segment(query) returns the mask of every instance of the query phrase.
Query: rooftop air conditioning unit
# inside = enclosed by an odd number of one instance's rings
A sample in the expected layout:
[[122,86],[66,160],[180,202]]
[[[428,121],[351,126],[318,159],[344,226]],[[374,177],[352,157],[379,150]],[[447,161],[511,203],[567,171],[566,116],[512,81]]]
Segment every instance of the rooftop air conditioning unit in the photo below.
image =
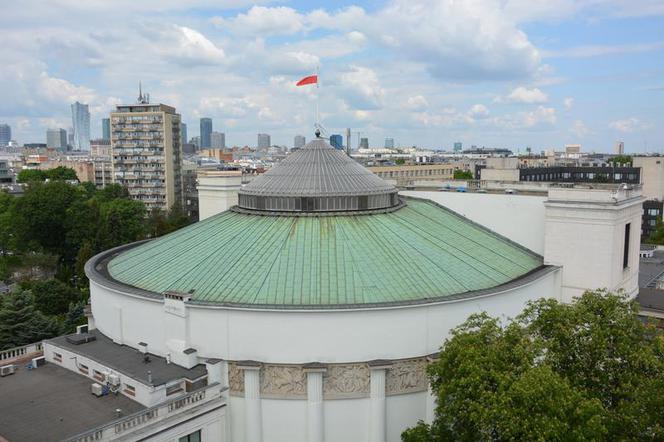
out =
[[96,396],[100,398],[103,394],[103,386],[97,383],[92,383],[91,386],[91,393]]
[[37,368],[45,365],[46,363],[46,358],[43,356],[39,357],[37,357],[32,359],[32,368]]
[[0,367],[0,377],[4,377],[15,373],[15,369],[16,369],[15,365],[11,364]]
[[111,374],[106,378],[108,379],[108,383],[112,385],[113,386],[119,386],[120,384],[120,379],[118,375],[116,374]]
[[84,325],[80,325],[76,327],[76,334],[83,334],[88,333],[88,325],[86,324]]

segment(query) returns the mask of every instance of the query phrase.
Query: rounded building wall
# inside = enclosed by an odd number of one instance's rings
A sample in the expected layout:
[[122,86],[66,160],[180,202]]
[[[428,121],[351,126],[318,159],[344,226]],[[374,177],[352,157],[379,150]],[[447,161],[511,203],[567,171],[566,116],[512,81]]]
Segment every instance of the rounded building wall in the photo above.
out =
[[483,311],[497,317],[513,317],[521,311],[526,302],[543,297],[560,298],[559,268],[547,268],[515,287],[487,295],[433,304],[314,311],[255,309],[203,306],[188,302],[182,312],[173,312],[167,309],[162,299],[144,297],[123,292],[91,279],[91,304],[96,327],[116,342],[135,347],[141,342],[147,343],[149,352],[163,356],[179,347],[196,349],[199,357],[223,359],[229,361],[254,360],[266,363],[297,364],[312,362],[340,363],[381,359],[399,359],[424,356],[436,352],[451,329],[463,322],[469,315]]

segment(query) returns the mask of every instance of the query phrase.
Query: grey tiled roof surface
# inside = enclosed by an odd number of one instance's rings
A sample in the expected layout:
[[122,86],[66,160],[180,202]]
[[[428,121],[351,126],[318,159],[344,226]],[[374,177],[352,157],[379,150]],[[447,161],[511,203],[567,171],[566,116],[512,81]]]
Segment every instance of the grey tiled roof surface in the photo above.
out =
[[396,188],[367,169],[348,156],[343,151],[335,149],[323,139],[315,139],[300,149],[290,154],[287,158],[264,174],[254,179],[239,192],[242,194],[268,196],[331,196],[335,195],[344,196],[380,194],[396,192]]

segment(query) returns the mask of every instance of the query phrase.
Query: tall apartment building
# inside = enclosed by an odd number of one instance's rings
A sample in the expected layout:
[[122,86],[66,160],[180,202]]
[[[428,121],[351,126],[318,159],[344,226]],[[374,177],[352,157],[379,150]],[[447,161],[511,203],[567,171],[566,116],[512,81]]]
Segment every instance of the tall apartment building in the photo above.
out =
[[259,133],[257,136],[257,148],[260,149],[265,149],[271,146],[270,134]]
[[182,204],[182,183],[181,172],[182,164],[180,126],[181,118],[173,107],[162,104],[151,104],[140,95],[138,104],[116,106],[116,111],[111,113],[111,136],[113,181],[127,187],[130,195],[134,199],[143,202],[148,210],[158,209],[167,210],[175,204]]
[[226,145],[225,144],[225,133],[217,132],[213,131],[210,136],[211,143],[210,146],[213,149],[225,149]]
[[61,150],[67,150],[67,133],[65,129],[59,128],[49,129],[48,128],[46,136],[47,143],[47,147],[54,148]]
[[200,118],[200,148],[210,148],[211,146],[212,122],[212,118]]
[[89,109],[87,104],[81,104],[78,101],[71,105],[73,130],[73,149],[79,151],[90,151],[90,116]]
[[385,138],[385,142],[384,147],[387,149],[392,149],[395,147],[395,143],[393,138]]
[[614,145],[614,154],[621,155],[625,154],[624,153],[624,142],[622,141],[616,141]]
[[0,124],[0,146],[7,146],[11,140],[11,127],[7,124]]

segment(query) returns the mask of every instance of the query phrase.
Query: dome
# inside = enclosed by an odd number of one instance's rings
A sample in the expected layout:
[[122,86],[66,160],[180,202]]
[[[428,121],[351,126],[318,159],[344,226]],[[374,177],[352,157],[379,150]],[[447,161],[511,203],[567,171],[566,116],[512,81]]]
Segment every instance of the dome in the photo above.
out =
[[117,255],[112,253],[98,261],[116,283],[138,289],[140,294],[156,297],[171,291],[188,294],[194,303],[265,308],[343,308],[367,306],[424,303],[478,295],[513,282],[541,267],[543,263],[540,256],[479,225],[431,201],[409,198],[399,210],[371,215],[339,216],[265,216],[227,211],[162,237],[133,247]]
[[239,209],[278,212],[333,212],[382,210],[400,206],[396,188],[374,174],[341,151],[334,148],[323,139],[317,138],[292,153],[282,161],[264,174],[257,177],[239,191]]

